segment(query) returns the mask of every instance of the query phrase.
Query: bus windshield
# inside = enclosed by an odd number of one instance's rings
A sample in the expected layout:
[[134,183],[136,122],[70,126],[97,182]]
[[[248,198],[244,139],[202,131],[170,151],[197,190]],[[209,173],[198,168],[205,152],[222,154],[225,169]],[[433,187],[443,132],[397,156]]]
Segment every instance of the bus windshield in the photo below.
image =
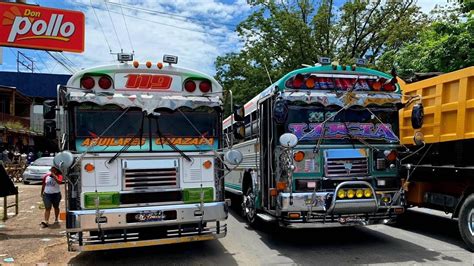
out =
[[159,137],[157,125],[158,126],[162,135],[169,137],[198,137],[202,136],[207,137],[218,137],[217,114],[212,108],[208,108],[200,110],[179,110],[173,111],[166,109],[159,109],[155,110],[155,115],[151,122],[152,136],[155,137]]
[[[100,106],[88,104],[77,106],[75,118],[76,137],[95,137],[100,135],[104,137],[131,137],[136,136],[140,128],[143,115],[139,109],[130,109],[124,113],[125,110],[117,106]],[[148,132],[148,124],[145,119],[144,124],[144,132]],[[111,126],[107,131],[104,131],[110,126]],[[118,120],[112,125],[111,124],[116,120]],[[90,122],[94,120],[94,124]]]
[[[81,151],[90,146],[94,145],[99,147],[92,149],[98,151],[118,151],[128,142],[132,142],[131,147],[126,151],[151,151],[170,150],[168,141],[184,150],[208,150],[212,148],[217,148],[217,138],[219,137],[218,114],[213,108],[184,109],[179,110],[158,109],[151,115],[145,115],[140,109],[134,108],[127,111],[117,106],[102,106],[90,104],[83,104],[75,107],[75,126],[76,148]],[[93,144],[93,140],[100,136],[97,143]]]
[[314,141],[321,138],[328,140],[338,141],[350,139],[364,139],[370,141],[378,141],[397,142],[398,138],[394,132],[398,132],[398,113],[395,108],[385,107],[370,108],[370,111],[365,108],[351,108],[343,110],[339,107],[305,106],[292,105],[288,107],[288,118],[285,127],[287,132],[294,133],[300,141]]

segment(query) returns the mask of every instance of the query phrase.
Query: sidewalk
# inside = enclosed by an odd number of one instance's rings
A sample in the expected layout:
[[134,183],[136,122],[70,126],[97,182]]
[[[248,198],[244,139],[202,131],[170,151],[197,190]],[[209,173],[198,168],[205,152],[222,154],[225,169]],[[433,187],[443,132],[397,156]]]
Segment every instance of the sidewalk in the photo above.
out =
[[[67,247],[65,233],[65,226],[64,222],[60,222],[59,226],[52,226],[42,229],[39,225],[43,218],[44,209],[40,209],[39,206],[42,201],[40,195],[41,185],[29,185],[17,184],[19,192],[19,212],[18,216],[12,217],[5,222],[0,219],[0,264],[8,263],[13,258],[13,263],[65,263],[76,253],[71,253],[67,251]],[[54,211],[52,210],[50,219],[50,223],[54,222]],[[3,197],[0,200],[0,208],[3,214]],[[64,212],[64,202],[62,199],[60,210]],[[9,197],[8,202],[13,201],[15,197]],[[15,211],[9,209],[10,213]]]

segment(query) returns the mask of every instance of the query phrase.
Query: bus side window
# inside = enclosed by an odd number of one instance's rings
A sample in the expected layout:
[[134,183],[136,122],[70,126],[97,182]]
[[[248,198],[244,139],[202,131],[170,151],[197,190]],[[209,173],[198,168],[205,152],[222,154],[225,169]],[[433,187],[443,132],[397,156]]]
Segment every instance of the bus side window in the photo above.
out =
[[258,124],[259,126],[258,122],[257,113],[258,115],[257,111],[255,111],[251,114],[252,126],[251,128],[252,132],[252,137],[258,135],[258,129],[259,131]]
[[245,129],[245,140],[249,139],[249,138],[251,135],[251,118],[250,114],[249,114],[244,117]]

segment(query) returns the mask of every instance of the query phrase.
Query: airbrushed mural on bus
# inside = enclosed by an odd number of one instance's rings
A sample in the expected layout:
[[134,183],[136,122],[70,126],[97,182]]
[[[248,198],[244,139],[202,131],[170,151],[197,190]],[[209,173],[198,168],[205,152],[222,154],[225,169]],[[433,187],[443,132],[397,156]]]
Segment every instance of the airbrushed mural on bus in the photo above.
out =
[[[62,169],[67,178],[66,205],[68,249],[85,251],[155,245],[214,239],[225,236],[227,231],[226,221],[228,208],[224,200],[222,176],[224,162],[217,150],[222,146],[222,88],[212,77],[197,71],[176,66],[177,56],[164,56],[164,63],[150,64],[131,63],[128,55],[119,54],[120,64],[86,69],[74,74],[65,86],[58,86],[58,107],[52,106],[45,112],[45,119],[57,117],[56,121],[46,120],[46,131],[53,137],[57,126],[61,133],[58,137],[62,152],[55,157],[55,164]],[[238,164],[238,151],[231,157]]]
[[225,177],[225,191],[241,198],[242,211],[249,223],[254,223],[257,218],[278,223],[282,226],[291,228],[373,224],[393,222],[397,215],[404,212],[398,157],[400,145],[398,134],[398,110],[403,106],[401,93],[396,77],[357,65],[345,66],[327,64],[328,58],[320,64],[292,71],[264,90],[241,108],[236,108],[231,116],[224,120],[225,146],[243,152],[243,162]]

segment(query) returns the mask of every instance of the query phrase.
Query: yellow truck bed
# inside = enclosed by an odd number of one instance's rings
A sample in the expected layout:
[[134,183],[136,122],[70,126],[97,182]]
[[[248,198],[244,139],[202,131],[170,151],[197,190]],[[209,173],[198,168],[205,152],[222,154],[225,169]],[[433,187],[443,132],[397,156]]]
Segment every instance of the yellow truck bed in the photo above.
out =
[[[424,123],[420,131],[424,134],[426,143],[433,143],[474,138],[474,66],[445,74],[432,78],[409,84],[400,81],[401,87],[405,96],[410,96],[421,95],[424,108]],[[399,112],[400,132],[400,139],[403,144],[413,144],[413,138],[415,130],[411,127],[411,114],[412,104]]]

